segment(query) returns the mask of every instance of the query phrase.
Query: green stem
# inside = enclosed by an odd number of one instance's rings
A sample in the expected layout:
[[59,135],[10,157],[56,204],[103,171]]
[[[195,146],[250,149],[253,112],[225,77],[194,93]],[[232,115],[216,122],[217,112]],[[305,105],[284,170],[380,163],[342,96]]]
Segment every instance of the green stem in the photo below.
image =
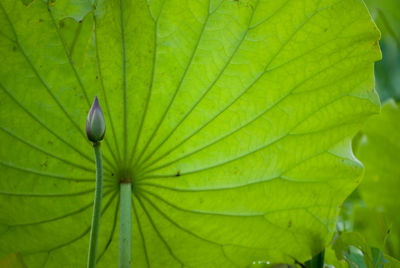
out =
[[320,253],[313,257],[312,258],[312,259],[306,262],[305,265],[308,268],[323,268],[324,266],[324,260],[325,250],[322,250]]
[[131,261],[131,221],[132,217],[131,210],[131,197],[132,199],[131,190],[131,183],[121,182],[120,185],[120,224],[119,247],[119,268],[129,268]]
[[100,223],[101,209],[101,205],[103,182],[103,168],[101,150],[100,145],[100,142],[93,143],[96,162],[96,184],[94,205],[93,212],[91,233],[90,234],[90,239],[88,261],[88,268],[95,268],[96,264],[97,246]]

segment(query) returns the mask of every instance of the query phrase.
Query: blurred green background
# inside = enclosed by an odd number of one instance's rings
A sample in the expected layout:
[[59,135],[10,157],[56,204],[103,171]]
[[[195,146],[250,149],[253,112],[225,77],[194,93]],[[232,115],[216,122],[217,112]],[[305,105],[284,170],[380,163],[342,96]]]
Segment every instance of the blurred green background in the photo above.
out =
[[380,44],[383,56],[382,61],[378,62],[375,67],[376,79],[376,88],[379,93],[382,102],[383,102],[391,98],[395,99],[396,101],[400,101],[400,0],[365,0],[366,3],[376,23],[382,34],[382,36]]

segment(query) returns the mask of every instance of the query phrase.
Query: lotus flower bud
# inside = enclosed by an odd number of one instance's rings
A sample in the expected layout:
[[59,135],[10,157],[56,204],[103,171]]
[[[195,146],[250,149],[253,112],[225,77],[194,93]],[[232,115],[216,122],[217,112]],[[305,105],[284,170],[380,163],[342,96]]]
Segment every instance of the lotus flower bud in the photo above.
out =
[[97,96],[96,96],[93,103],[88,115],[86,123],[86,134],[89,140],[93,142],[98,142],[102,140],[104,136],[105,132],[105,121],[103,113],[101,108],[99,104]]

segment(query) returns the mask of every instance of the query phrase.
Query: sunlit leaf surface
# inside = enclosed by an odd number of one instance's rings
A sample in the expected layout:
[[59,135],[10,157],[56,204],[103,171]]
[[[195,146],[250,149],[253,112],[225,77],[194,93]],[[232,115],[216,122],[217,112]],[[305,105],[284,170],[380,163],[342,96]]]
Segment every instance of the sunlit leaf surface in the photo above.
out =
[[282,262],[305,261],[327,244],[331,238],[340,204],[359,183],[362,167],[351,152],[351,139],[368,116],[379,111],[379,101],[374,90],[373,63],[381,57],[378,45],[379,33],[361,0],[201,0],[193,1],[171,0],[99,0],[93,5],[85,1],[32,1],[2,0],[0,6],[1,33],[0,38],[1,71],[0,78],[0,255],[18,252],[28,267],[83,267],[86,262],[94,189],[94,158],[92,149],[83,132],[87,113],[94,95],[98,95],[107,121],[106,139],[103,143],[105,182],[98,267],[115,267],[118,255],[119,180],[133,180],[132,258],[134,267],[243,267],[253,262]]

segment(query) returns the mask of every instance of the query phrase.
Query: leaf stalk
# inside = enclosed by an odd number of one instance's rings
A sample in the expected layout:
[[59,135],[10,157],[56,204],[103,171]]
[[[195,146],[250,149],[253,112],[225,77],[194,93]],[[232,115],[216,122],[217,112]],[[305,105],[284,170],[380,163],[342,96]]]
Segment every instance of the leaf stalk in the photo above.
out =
[[120,223],[119,246],[119,268],[129,268],[131,263],[131,228],[132,216],[131,212],[132,208],[131,206],[132,190],[131,186],[132,186],[130,182],[120,182]]
[[93,145],[95,155],[96,163],[96,183],[94,204],[92,222],[90,237],[89,249],[88,260],[88,268],[96,268],[96,261],[98,238],[100,224],[101,210],[101,205],[103,185],[103,169],[102,156],[101,151],[100,142],[94,142]]

